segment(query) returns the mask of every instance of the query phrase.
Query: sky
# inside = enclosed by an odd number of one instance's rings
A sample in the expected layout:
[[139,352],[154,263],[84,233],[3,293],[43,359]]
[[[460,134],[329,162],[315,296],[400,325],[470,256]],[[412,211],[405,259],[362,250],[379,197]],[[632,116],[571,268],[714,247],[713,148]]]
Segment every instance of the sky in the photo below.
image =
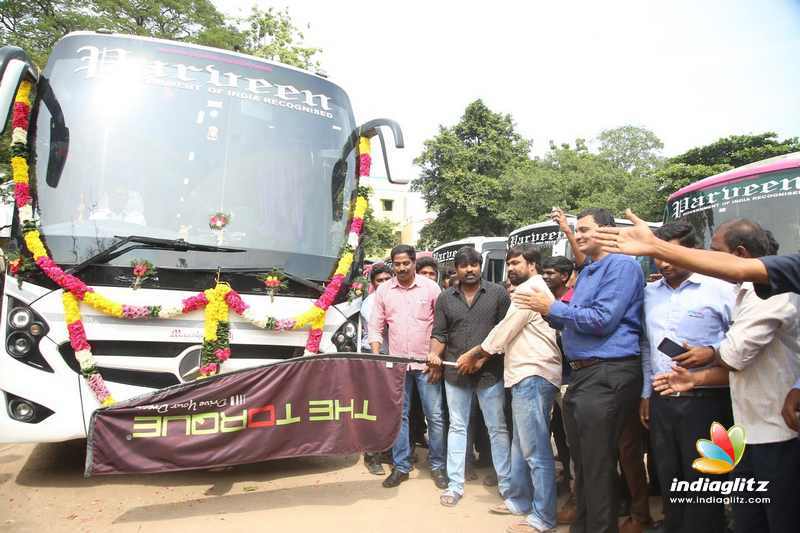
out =
[[439,126],[456,124],[470,102],[480,98],[494,111],[511,114],[520,133],[533,141],[533,156],[545,153],[551,139],[557,143],[594,138],[602,130],[628,124],[649,128],[663,140],[667,157],[728,135],[775,131],[782,137],[800,135],[800,4],[800,0],[703,0],[582,2],[406,0],[399,2],[332,0],[216,0],[216,5],[228,15],[246,15],[254,2],[261,7],[288,8],[293,21],[305,34],[305,44],[323,49],[319,59],[328,76],[348,92],[358,123],[380,117],[396,119],[403,128],[407,148],[392,155],[392,172],[413,179],[420,173],[411,161],[421,153],[424,141],[436,135]]

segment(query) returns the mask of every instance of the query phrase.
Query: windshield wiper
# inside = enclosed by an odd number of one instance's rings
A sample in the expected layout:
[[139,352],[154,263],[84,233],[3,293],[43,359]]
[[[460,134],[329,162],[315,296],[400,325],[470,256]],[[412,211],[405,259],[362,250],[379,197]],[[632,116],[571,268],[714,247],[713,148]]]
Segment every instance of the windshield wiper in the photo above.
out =
[[[317,291],[321,294],[325,291],[323,286],[315,282],[292,273],[281,270],[281,272],[286,278],[299,284]],[[221,268],[219,272],[226,273],[234,273],[255,276],[259,274],[266,274],[275,269],[270,267],[262,268],[255,268],[249,267],[237,268]]]
[[[136,249],[152,249],[182,251],[223,252],[227,253],[246,252],[242,249],[190,243],[182,239],[163,239],[144,236],[132,235],[126,237],[114,236],[122,240],[115,243],[76,266],[66,271],[71,274],[76,274],[91,265],[105,263]],[[122,247],[132,242],[132,246]]]

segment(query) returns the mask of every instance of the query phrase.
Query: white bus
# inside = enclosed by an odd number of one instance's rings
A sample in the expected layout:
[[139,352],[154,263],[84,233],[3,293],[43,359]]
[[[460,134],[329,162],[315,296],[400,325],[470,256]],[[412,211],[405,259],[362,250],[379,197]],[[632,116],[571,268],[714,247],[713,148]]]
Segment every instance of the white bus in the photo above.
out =
[[482,277],[486,280],[502,284],[505,274],[506,237],[478,237],[469,237],[456,241],[449,242],[441,245],[434,249],[433,256],[439,265],[439,281],[442,282],[447,272],[455,269],[453,260],[458,250],[465,246],[475,248],[481,255],[483,259],[482,266]]
[[[57,42],[41,75],[18,47],[0,48],[0,116],[5,119],[22,78],[30,79],[36,86],[27,141],[39,230],[51,259],[104,296],[128,304],[174,303],[212,287],[218,279],[230,284],[257,313],[288,319],[309,309],[332,273],[346,240],[351,208],[358,187],[357,147],[360,136],[384,138],[380,128],[391,130],[397,148],[402,148],[402,133],[396,123],[384,118],[357,125],[345,90],[318,74],[238,53],[166,40],[78,31]],[[85,437],[90,416],[99,404],[83,378],[67,333],[61,289],[36,268],[19,279],[7,274],[0,323],[6,342],[0,361],[0,442],[46,442]],[[83,306],[83,322],[99,371],[116,401],[194,379],[198,375],[204,327],[202,311],[163,320],[124,321]],[[231,357],[224,370],[235,370],[304,354],[308,330],[280,332],[261,329],[231,313]],[[320,346],[322,351],[355,351],[359,299],[349,303],[343,290],[327,314]],[[277,268],[286,273],[286,287],[272,298],[259,277]],[[149,261],[157,272],[134,291],[131,261]],[[12,233],[19,249],[24,250],[17,212]],[[356,259],[350,275],[362,268]]]

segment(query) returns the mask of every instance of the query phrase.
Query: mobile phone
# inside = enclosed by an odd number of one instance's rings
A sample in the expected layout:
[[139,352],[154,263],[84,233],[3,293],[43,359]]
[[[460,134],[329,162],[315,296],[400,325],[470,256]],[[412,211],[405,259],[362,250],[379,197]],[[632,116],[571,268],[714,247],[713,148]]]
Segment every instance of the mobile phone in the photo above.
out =
[[674,358],[683,354],[687,352],[688,350],[678,343],[669,338],[665,337],[659,345],[658,350],[671,358]]

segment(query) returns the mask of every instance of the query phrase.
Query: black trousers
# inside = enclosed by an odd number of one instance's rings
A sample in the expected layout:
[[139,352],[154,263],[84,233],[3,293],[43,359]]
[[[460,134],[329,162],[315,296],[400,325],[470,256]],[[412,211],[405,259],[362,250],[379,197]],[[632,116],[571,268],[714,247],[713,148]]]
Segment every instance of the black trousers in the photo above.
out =
[[623,361],[607,361],[573,372],[571,382],[564,399],[564,419],[570,451],[575,467],[576,519],[569,530],[573,533],[616,533],[618,529],[618,516],[617,465],[619,453],[619,441],[625,421],[637,407],[642,385],[642,375],[640,359]]
[[551,420],[551,433],[555,442],[556,448],[558,454],[559,460],[562,464],[564,475],[564,479],[571,480],[572,478],[570,462],[570,451],[567,442],[563,419],[562,412],[558,404],[554,402]]
[[770,503],[737,503],[733,504],[734,525],[736,533],[795,533],[800,530],[800,439],[795,438],[788,441],[764,444],[748,444],[740,462],[730,475],[731,479],[738,478],[753,478],[757,481],[768,481],[767,492],[749,492],[741,494],[746,498],[770,497]]
[[732,424],[731,403],[729,389],[723,389],[716,396],[704,397],[663,397],[654,391],[650,399],[650,430],[651,445],[656,458],[656,466],[664,504],[664,529],[666,533],[721,533],[726,530],[723,504],[700,504],[672,503],[669,497],[710,496],[705,494],[670,493],[670,488],[674,479],[691,482],[701,477],[724,481],[728,476],[702,474],[691,467],[693,461],[699,457],[696,447],[697,439],[708,439],[711,423],[717,421],[728,429]]

